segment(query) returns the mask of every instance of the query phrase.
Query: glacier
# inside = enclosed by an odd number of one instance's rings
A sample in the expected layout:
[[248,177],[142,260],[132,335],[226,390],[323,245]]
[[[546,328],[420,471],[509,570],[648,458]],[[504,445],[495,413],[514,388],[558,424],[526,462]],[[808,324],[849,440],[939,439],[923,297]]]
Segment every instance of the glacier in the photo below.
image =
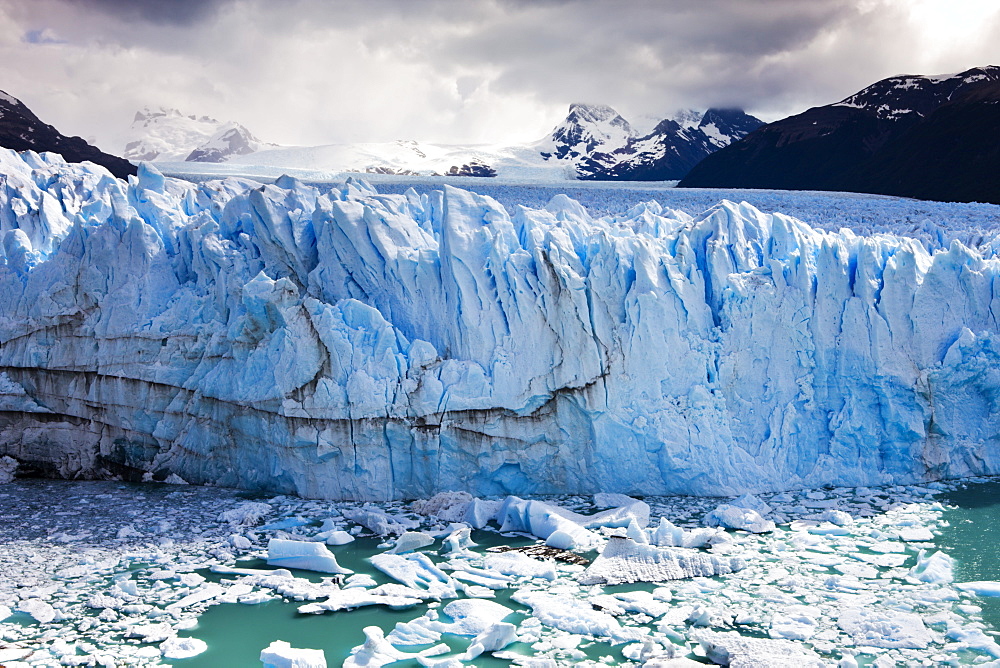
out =
[[478,495],[589,493],[724,495],[824,486],[887,485],[999,472],[1000,380],[996,287],[1000,271],[993,244],[932,246],[912,237],[818,230],[799,220],[725,200],[695,216],[651,204],[596,219],[579,203],[558,194],[542,208],[507,210],[493,199],[455,188],[387,195],[353,178],[324,190],[284,177],[268,185],[237,178],[196,183],[168,179],[146,164],[126,183],[93,164],[66,164],[55,154],[0,152],[0,455],[16,458],[24,471],[66,477],[166,478],[331,499],[374,500],[427,497],[448,489]]

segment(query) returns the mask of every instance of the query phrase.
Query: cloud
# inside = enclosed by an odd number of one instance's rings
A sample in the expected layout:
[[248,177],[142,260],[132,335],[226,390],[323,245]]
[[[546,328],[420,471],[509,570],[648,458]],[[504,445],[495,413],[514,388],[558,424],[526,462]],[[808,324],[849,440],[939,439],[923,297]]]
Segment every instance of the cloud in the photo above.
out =
[[941,72],[1000,62],[998,10],[985,0],[952,0],[943,15],[938,0],[709,0],[694,2],[575,0],[339,0],[214,0],[10,0],[0,7],[0,58],[11,64],[4,85],[48,122],[74,134],[96,135],[103,149],[121,151],[133,112],[144,106],[172,106],[191,113],[241,121],[264,140],[305,144],[414,138],[442,141],[525,141],[540,137],[559,121],[571,101],[610,103],[628,116],[665,115],[681,107],[739,106],[771,119],[841,99],[880,78],[903,72]]
[[95,10],[127,21],[142,20],[157,24],[191,25],[209,18],[223,5],[228,4],[233,0],[66,0],[67,3],[84,10]]

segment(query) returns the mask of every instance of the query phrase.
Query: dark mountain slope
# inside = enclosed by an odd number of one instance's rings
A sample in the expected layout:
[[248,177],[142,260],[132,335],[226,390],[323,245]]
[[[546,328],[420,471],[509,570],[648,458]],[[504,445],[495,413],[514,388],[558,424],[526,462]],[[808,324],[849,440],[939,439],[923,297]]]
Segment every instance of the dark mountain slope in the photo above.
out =
[[679,184],[683,187],[736,187],[790,189],[843,190],[961,201],[997,201],[992,194],[995,168],[988,167],[1000,141],[995,115],[995,90],[1000,80],[1000,67],[984,67],[945,77],[902,76],[883,80],[838,103],[819,107],[762,127],[701,161]]
[[136,174],[136,167],[126,160],[103,152],[79,137],[68,137],[62,134],[52,126],[44,123],[26,106],[14,97],[0,91],[0,146],[18,151],[31,150],[38,152],[52,152],[60,154],[68,162],[90,161],[105,167],[117,177],[122,178]]

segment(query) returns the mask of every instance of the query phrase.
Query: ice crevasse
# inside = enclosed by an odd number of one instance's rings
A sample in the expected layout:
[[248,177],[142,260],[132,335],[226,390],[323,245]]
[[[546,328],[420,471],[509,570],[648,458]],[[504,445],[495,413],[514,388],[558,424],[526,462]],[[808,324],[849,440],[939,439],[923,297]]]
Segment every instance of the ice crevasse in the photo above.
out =
[[285,177],[270,186],[237,179],[196,184],[165,178],[148,166],[126,183],[91,165],[68,165],[54,155],[0,151],[0,455],[11,455],[25,468],[62,476],[180,477],[190,481],[340,499],[415,498],[457,488],[478,495],[587,492],[729,494],[800,487],[890,484],[1000,471],[1000,351],[998,331],[1000,260],[957,243],[932,252],[916,239],[821,232],[796,219],[725,201],[694,217],[646,202],[617,217],[594,219],[575,201],[558,195],[543,209],[521,208],[512,215],[492,199],[447,186],[429,194],[380,195],[364,182],[349,180],[324,192]]

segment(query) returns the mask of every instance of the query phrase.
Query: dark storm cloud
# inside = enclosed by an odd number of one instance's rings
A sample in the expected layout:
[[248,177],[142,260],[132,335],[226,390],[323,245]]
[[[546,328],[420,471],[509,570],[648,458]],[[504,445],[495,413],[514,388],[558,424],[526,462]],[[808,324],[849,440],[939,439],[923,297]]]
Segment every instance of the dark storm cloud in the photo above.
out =
[[229,4],[234,0],[62,0],[68,4],[75,5],[83,9],[96,10],[125,21],[145,20],[155,24],[170,24],[188,26],[211,17],[221,5]]

